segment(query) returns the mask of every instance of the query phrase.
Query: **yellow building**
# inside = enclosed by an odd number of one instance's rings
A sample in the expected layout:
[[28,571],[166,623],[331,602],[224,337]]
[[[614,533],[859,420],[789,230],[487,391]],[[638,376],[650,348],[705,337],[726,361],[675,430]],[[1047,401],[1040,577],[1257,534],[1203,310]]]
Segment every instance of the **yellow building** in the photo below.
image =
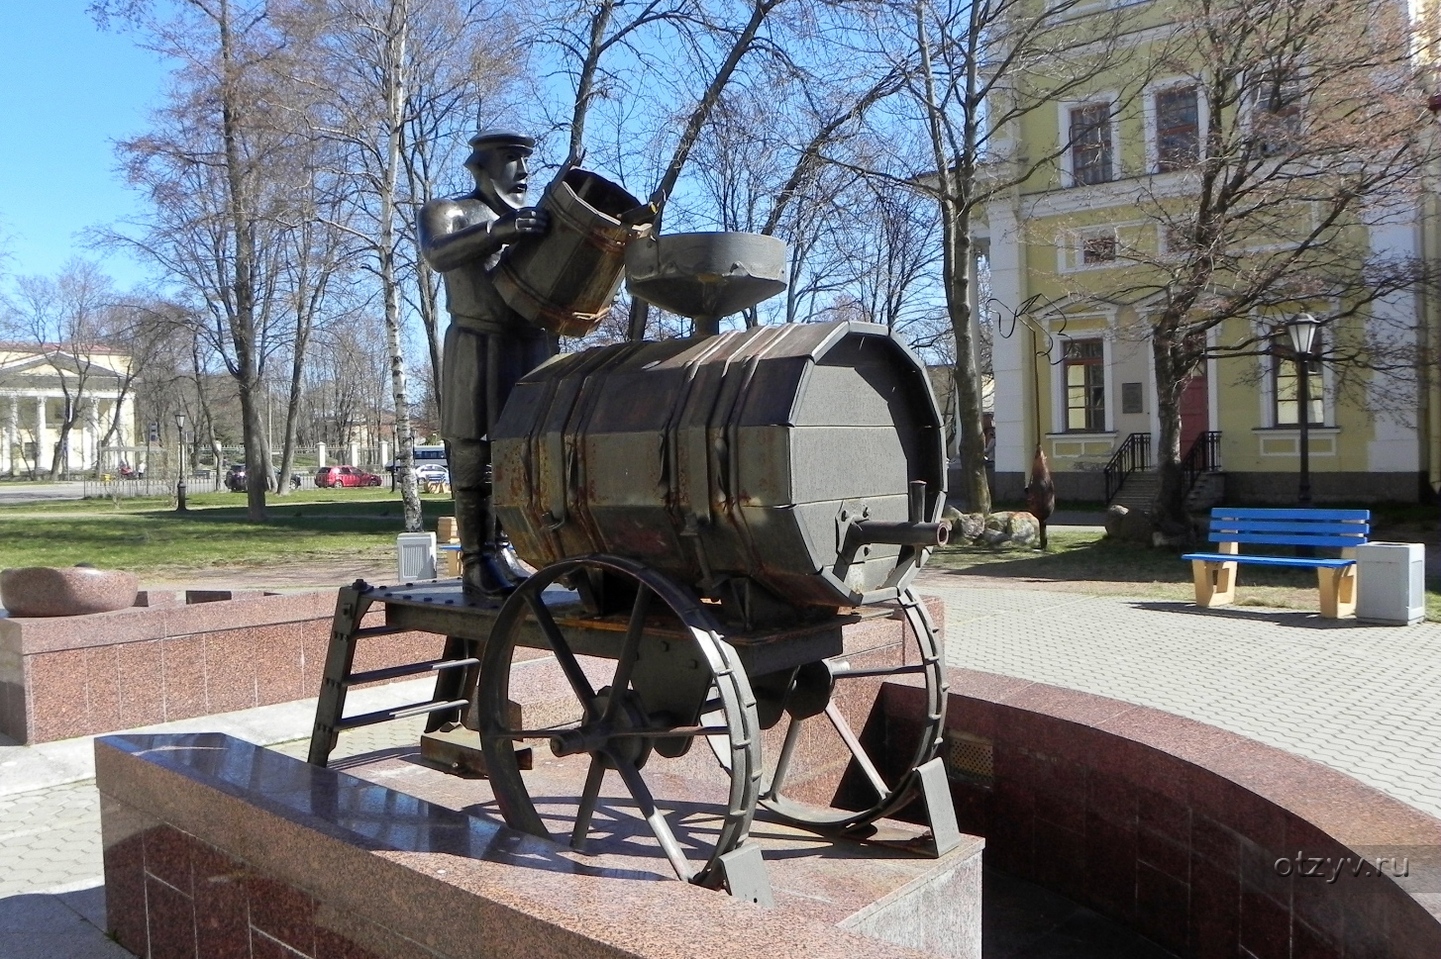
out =
[[[1340,111],[1368,108],[1377,151],[1427,124],[1425,84],[1375,64],[1364,74],[1356,40],[1315,39],[1305,26],[1288,41],[1297,56],[1238,41],[1229,61],[1223,10],[1199,24],[1190,6],[1135,2],[1114,52],[1091,45],[1075,57],[1110,64],[997,134],[999,164],[1055,156],[987,206],[977,246],[989,259],[993,297],[989,311],[999,324],[995,345],[996,497],[1019,499],[1037,443],[1047,452],[1060,500],[1103,502],[1116,493],[1142,506],[1151,495],[1144,472],[1157,464],[1164,432],[1151,332],[1198,262],[1212,272],[1184,315],[1209,353],[1180,391],[1180,457],[1194,467],[1187,479],[1232,503],[1295,503],[1301,462],[1301,381],[1284,325],[1304,310],[1323,320],[1320,356],[1308,378],[1308,462],[1315,502],[1415,501],[1427,484],[1441,482],[1441,429],[1425,358],[1436,337],[1435,299],[1425,287],[1399,288],[1402,267],[1436,257],[1435,224],[1421,170],[1380,171],[1374,194],[1344,205],[1341,181],[1365,164],[1366,130]],[[1357,2],[1356,15],[1387,16],[1415,38],[1420,16],[1412,4]],[[1230,218],[1215,215],[1211,193],[1250,176],[1252,194],[1238,193]],[[1385,289],[1360,280],[1362,264],[1386,264]],[[1239,3],[1234,15],[1255,22],[1276,12]],[[1071,14],[1077,23],[1117,4],[1102,1]],[[1426,130],[1407,156],[1433,152]]]

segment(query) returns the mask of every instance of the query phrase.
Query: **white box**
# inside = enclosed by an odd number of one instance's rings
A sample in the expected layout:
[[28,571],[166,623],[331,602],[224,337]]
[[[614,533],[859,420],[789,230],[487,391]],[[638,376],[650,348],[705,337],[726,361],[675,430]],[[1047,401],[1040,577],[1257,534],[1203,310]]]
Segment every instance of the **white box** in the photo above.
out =
[[398,579],[403,582],[436,579],[436,537],[434,532],[400,533],[397,538],[397,561]]
[[1421,622],[1425,615],[1425,597],[1424,590],[1425,558],[1424,545],[1419,543],[1398,543],[1372,542],[1356,547],[1357,569],[1357,594],[1356,617],[1359,621],[1395,625],[1409,625]]

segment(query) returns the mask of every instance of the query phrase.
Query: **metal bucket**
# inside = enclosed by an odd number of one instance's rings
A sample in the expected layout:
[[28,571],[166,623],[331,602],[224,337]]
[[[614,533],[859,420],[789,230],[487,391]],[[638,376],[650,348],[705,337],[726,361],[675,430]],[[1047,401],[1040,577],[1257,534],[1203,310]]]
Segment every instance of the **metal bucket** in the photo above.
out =
[[495,287],[507,305],[532,323],[555,334],[576,337],[592,333],[604,319],[621,283],[626,246],[634,239],[648,233],[650,226],[623,223],[621,217],[642,205],[621,187],[590,171],[571,169],[559,180],[551,184],[538,205],[550,215],[549,232],[533,242],[521,242],[507,246],[495,275]]

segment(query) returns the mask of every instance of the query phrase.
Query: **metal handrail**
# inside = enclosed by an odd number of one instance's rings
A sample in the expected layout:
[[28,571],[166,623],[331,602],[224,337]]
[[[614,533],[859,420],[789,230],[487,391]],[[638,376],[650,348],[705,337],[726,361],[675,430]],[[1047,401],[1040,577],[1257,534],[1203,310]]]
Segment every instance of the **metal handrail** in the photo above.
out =
[[1109,505],[1124,483],[1127,476],[1137,470],[1145,471],[1150,469],[1151,437],[1149,433],[1130,433],[1117,449],[1104,468],[1105,488],[1105,503]]
[[1190,493],[1201,473],[1218,471],[1220,467],[1219,448],[1220,431],[1207,431],[1198,435],[1181,463],[1185,482],[1185,492]]

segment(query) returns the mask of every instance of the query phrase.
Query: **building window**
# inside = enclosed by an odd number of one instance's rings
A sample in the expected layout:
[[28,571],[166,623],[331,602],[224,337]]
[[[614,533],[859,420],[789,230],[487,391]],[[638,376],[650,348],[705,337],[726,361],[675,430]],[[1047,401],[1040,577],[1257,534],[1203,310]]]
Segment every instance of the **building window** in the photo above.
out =
[[1200,157],[1200,134],[1197,92],[1194,87],[1178,87],[1159,92],[1155,98],[1157,161],[1157,172],[1168,172],[1186,168],[1194,164]]
[[1258,79],[1253,98],[1253,124],[1262,155],[1271,156],[1286,152],[1292,148],[1303,133],[1303,102],[1304,96],[1299,76],[1289,73],[1269,73]]
[[1066,430],[1076,432],[1102,432],[1106,430],[1105,413],[1105,374],[1103,341],[1099,339],[1067,340],[1064,351],[1064,369],[1066,404]]
[[1094,265],[1114,262],[1117,257],[1117,241],[1115,235],[1100,235],[1082,238],[1082,264],[1087,265]]
[[[1274,414],[1274,426],[1298,426],[1300,422],[1300,367],[1287,332],[1283,328],[1271,341]],[[1313,357],[1321,352],[1321,333],[1317,330],[1312,347],[1313,354],[1308,377],[1309,401],[1308,423],[1316,427],[1325,423],[1324,384],[1319,362]]]
[[1097,184],[1110,181],[1112,177],[1111,107],[1109,103],[1097,103],[1073,108],[1069,115],[1069,136],[1073,185]]

